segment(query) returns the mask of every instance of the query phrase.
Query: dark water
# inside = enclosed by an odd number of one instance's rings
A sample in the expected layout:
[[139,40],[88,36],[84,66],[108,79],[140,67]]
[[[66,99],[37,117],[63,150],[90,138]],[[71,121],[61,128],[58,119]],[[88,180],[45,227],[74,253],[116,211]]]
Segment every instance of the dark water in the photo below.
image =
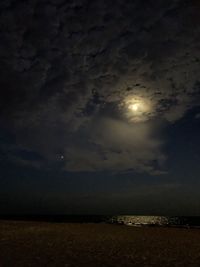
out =
[[57,222],[62,223],[106,223],[123,225],[140,227],[145,226],[173,227],[196,228],[200,228],[200,216],[146,216],[124,215],[109,216],[95,215],[0,215],[0,220],[12,220],[35,221]]

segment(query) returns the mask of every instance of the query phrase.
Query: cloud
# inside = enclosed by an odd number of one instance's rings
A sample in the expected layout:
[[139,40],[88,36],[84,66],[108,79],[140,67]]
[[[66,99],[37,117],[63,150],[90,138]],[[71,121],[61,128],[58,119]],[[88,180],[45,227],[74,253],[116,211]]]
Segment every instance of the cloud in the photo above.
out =
[[75,140],[76,143],[71,142],[71,146],[70,144],[65,151],[66,155],[66,169],[72,171],[112,171],[116,172],[133,171],[141,172],[145,171],[154,174],[160,173],[166,156],[160,151],[163,142],[155,137],[154,129],[150,125],[144,124],[134,124],[110,118],[101,118],[93,123],[81,133],[79,133],[81,141],[77,144],[77,137]]
[[[114,170],[123,171],[131,169],[151,172],[160,171],[158,165],[165,160],[165,156],[162,151],[162,136],[150,137],[149,132],[157,120],[161,118],[169,123],[174,123],[185,115],[189,110],[198,105],[200,92],[199,81],[200,60],[199,37],[200,30],[198,4],[194,1],[126,1],[103,1],[99,0],[93,1],[82,0],[76,1],[37,1],[15,2],[11,1],[1,1],[2,12],[0,19],[1,35],[0,54],[1,64],[0,69],[1,73],[0,84],[2,92],[0,102],[0,123],[16,135],[16,142],[24,149],[37,151],[43,157],[51,161],[55,160],[57,154],[65,154],[66,161],[64,167],[68,170]],[[121,104],[128,98],[132,97],[149,100],[153,108],[145,116],[147,125],[129,124],[123,115],[124,111]]]

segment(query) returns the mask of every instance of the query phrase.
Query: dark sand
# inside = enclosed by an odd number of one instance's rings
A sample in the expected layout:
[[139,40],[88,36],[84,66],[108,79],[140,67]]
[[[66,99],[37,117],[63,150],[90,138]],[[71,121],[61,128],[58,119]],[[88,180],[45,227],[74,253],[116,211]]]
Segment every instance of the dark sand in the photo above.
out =
[[65,267],[94,266],[157,266],[161,267],[170,266],[170,267],[177,266],[186,267],[193,266],[200,267],[200,230],[196,229],[156,228],[158,227],[145,228],[141,228],[104,224],[78,224],[56,223],[22,222],[0,221],[0,267],[25,267],[34,266],[41,267],[61,266]]

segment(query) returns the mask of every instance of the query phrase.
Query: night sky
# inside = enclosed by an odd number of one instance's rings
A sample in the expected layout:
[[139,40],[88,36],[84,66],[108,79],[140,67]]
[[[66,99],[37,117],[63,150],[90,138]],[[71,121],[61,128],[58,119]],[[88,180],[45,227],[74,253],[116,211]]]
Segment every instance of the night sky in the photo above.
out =
[[195,0],[31,0],[0,0],[0,174],[0,213],[65,214],[127,214],[200,215],[200,30],[200,2]]

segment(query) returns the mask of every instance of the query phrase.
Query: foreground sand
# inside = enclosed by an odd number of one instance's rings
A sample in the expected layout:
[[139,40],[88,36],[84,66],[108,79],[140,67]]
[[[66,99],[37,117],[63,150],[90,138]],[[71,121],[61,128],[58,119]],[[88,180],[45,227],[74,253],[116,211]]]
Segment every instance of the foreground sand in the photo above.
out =
[[54,223],[24,222],[12,222],[0,221],[0,267],[25,267],[34,266],[41,267],[61,266],[65,267],[94,266],[155,266],[163,267],[168,266],[172,267],[177,266],[185,267],[193,266],[200,267],[200,230],[196,229],[155,228],[139,228],[124,226],[101,224],[76,224]]

